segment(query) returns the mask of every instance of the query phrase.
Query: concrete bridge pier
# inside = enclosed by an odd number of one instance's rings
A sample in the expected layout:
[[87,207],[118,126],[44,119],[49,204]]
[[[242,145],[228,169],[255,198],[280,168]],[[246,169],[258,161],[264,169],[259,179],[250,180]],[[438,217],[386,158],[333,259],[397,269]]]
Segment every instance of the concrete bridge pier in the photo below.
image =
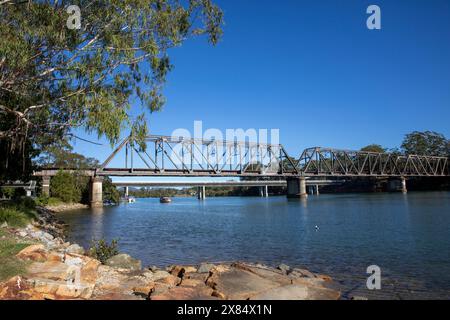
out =
[[199,200],[204,200],[206,197],[206,187],[204,186],[199,186],[197,190],[197,196]]
[[46,196],[50,196],[50,176],[43,176],[42,179],[42,194]]
[[90,206],[94,208],[97,207],[102,207],[103,205],[102,185],[103,179],[102,177],[91,177],[90,184]]
[[127,186],[125,187],[124,188],[124,195],[127,199],[129,196],[129,187]]
[[267,185],[265,186],[261,186],[260,189],[260,196],[263,197],[268,197],[268,187]]
[[308,196],[306,186],[306,180],[303,176],[299,178],[288,178],[287,181],[287,197],[290,198],[297,198],[306,199]]
[[401,181],[402,193],[406,194],[407,192],[407,188],[406,181],[405,177],[401,177]]
[[387,188],[389,192],[396,192],[401,191],[401,192],[406,194],[407,193],[407,189],[406,178],[404,177],[399,178],[401,179],[395,178],[397,179],[392,179],[388,181],[388,188]]

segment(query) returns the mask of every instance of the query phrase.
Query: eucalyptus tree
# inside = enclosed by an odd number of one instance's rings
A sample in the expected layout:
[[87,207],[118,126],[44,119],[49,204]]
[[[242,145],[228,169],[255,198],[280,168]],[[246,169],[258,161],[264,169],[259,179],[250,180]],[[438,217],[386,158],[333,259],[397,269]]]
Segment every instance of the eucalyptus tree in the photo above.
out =
[[[5,158],[16,157],[22,153],[26,158],[27,143],[35,148],[41,145],[47,145],[67,135],[73,127],[81,127],[90,133],[96,133],[107,138],[111,144],[116,143],[124,130],[128,130],[139,144],[148,131],[144,115],[146,110],[152,112],[160,110],[164,102],[162,90],[167,75],[172,67],[169,57],[169,50],[179,46],[188,38],[203,35],[215,46],[222,34],[223,16],[221,9],[209,0],[64,0],[30,1],[0,0],[0,148]],[[139,110],[132,110],[131,102],[136,100],[140,106]],[[1,165],[9,163],[3,159]]]
[[450,140],[446,138],[443,134],[432,131],[418,132],[420,131],[416,131],[406,134],[401,146],[402,151],[406,154],[426,155],[441,156],[450,156]]

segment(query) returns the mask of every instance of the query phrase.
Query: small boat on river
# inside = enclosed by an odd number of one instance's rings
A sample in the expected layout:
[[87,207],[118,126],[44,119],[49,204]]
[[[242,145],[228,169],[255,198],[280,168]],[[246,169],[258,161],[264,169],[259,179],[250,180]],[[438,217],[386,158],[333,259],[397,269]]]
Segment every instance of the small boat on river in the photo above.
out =
[[161,197],[160,199],[160,203],[171,203],[172,201],[173,200],[169,197]]

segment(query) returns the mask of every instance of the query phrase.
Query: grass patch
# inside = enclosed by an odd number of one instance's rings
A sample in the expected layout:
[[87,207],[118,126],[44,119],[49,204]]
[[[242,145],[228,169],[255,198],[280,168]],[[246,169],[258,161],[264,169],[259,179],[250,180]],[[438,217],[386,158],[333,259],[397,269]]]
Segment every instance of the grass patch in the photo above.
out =
[[26,273],[27,262],[21,260],[16,258],[15,255],[30,244],[17,242],[6,230],[0,229],[0,269],[0,282],[4,281],[14,276],[18,275],[22,275]]
[[27,225],[31,220],[35,218],[37,214],[35,208],[35,202],[30,198],[23,198],[21,199],[15,200],[3,203],[1,203],[0,208],[0,224],[6,222],[9,226],[16,227],[23,227]]
[[59,205],[63,203],[63,201],[61,201],[61,200],[57,198],[52,197],[48,199],[48,205],[53,206]]
[[63,203],[63,201],[57,198],[53,197],[43,196],[41,196],[37,198],[36,197],[35,202],[36,204],[42,206],[54,206],[59,205]]
[[9,226],[16,227],[22,227],[26,226],[27,222],[29,221],[29,217],[24,213],[16,209],[12,208],[0,208],[0,223],[2,223],[7,222]]

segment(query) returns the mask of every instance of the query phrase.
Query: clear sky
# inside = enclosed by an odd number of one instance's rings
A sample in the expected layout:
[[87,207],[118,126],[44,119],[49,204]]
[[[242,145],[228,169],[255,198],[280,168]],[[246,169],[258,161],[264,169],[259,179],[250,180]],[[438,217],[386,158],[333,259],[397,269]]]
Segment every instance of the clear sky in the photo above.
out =
[[[371,1],[353,0],[311,0],[307,1],[291,0],[220,0],[216,1],[224,11],[226,24],[222,41],[214,48],[201,39],[192,39],[170,53],[174,68],[169,77],[165,90],[167,101],[163,111],[149,115],[148,120],[151,133],[169,135],[177,128],[193,129],[193,121],[202,120],[204,128],[217,128],[223,130],[230,128],[279,129],[281,142],[292,156],[299,155],[304,148],[314,146],[358,149],[368,144],[377,143],[389,148],[399,146],[405,134],[412,131],[435,130],[450,137],[450,0],[375,0]],[[75,151],[104,160],[111,151],[109,144],[103,140],[99,141],[105,145],[101,147],[78,141],[74,143]],[[382,30],[368,30],[366,8],[372,4],[381,6]],[[92,140],[97,140],[96,136],[81,135]]]

